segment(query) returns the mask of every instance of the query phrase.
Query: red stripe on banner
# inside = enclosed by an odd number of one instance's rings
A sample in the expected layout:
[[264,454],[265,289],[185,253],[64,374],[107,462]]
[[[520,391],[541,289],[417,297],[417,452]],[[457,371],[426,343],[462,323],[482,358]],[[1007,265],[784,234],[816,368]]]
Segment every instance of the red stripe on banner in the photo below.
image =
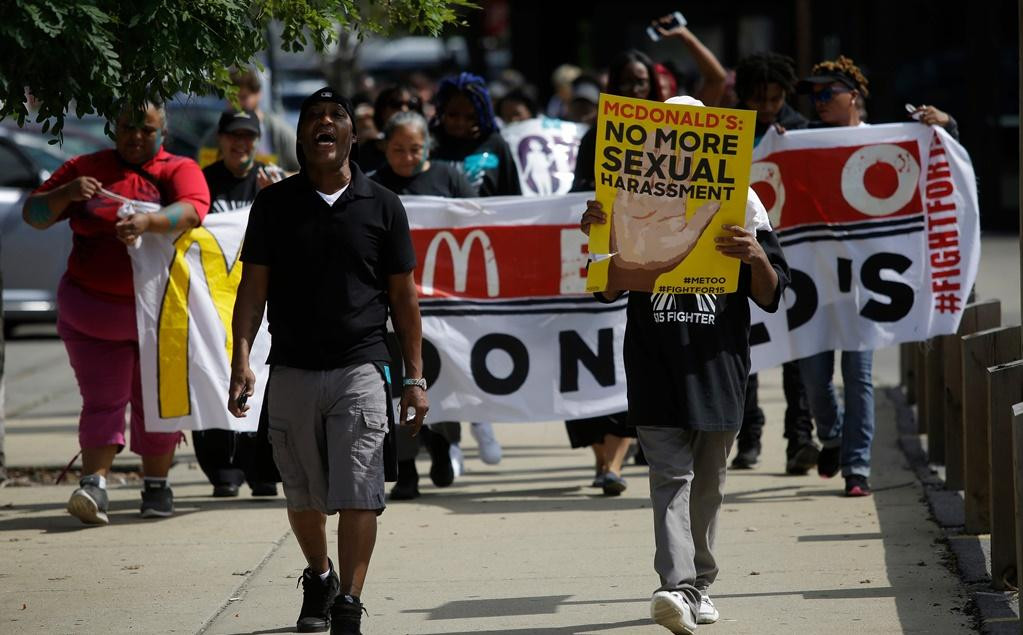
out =
[[443,229],[416,229],[411,232],[418,263],[415,276],[421,297],[453,297],[487,299],[554,296],[585,291],[586,238],[579,230],[578,225],[502,226],[483,226]]
[[806,224],[860,222],[866,220],[913,215],[924,211],[919,190],[921,163],[917,142],[910,141],[855,146],[792,150],[771,154],[753,164],[751,185],[771,214],[775,229],[786,229]]

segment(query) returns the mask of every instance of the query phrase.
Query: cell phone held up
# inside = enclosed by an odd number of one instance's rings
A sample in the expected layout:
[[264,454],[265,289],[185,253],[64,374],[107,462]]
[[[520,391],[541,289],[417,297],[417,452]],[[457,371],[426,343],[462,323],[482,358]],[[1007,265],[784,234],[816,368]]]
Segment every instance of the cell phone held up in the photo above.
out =
[[[687,25],[687,21],[681,12],[675,11],[666,18],[661,20],[657,21],[658,25],[664,30],[668,30]],[[652,41],[656,42],[662,39],[661,33],[652,25],[647,27],[646,32],[648,36]]]

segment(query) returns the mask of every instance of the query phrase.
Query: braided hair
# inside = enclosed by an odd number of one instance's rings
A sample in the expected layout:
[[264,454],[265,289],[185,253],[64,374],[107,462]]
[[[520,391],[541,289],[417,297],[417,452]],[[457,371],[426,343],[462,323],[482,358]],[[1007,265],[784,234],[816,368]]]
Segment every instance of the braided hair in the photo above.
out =
[[869,97],[868,81],[858,66],[854,63],[852,59],[840,54],[836,60],[826,60],[815,65],[812,69],[812,75],[831,73],[838,73],[843,74],[848,77],[857,85],[857,89],[864,98]]
[[465,71],[459,74],[446,77],[441,80],[434,101],[436,113],[430,127],[439,128],[442,115],[450,100],[456,95],[460,94],[466,97],[472,104],[476,112],[478,125],[481,138],[485,138],[498,129],[490,95],[484,79],[477,75]]

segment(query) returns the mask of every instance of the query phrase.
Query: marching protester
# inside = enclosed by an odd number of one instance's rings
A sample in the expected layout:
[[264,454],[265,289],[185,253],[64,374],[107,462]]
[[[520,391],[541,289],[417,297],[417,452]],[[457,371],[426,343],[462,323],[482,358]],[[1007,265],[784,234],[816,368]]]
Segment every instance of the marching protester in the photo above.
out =
[[490,96],[484,78],[464,72],[441,80],[435,99],[436,113],[431,124],[435,145],[431,155],[436,159],[457,162],[471,184],[478,189],[479,196],[521,195],[521,189],[518,172],[510,148],[499,132]]
[[567,120],[588,125],[595,124],[597,117],[597,109],[599,101],[600,85],[598,81],[592,77],[584,75],[576,79],[572,84],[572,96],[568,106]]
[[[413,271],[415,259],[405,210],[396,195],[368,179],[350,156],[355,144],[352,107],[348,99],[328,87],[311,94],[302,104],[298,124],[298,155],[303,171],[261,191],[251,210],[241,258],[245,265],[235,304],[233,323],[234,349],[228,408],[234,416],[243,417],[248,407],[242,397],[253,395],[255,377],[250,367],[249,353],[266,307],[273,337],[268,361],[272,367],[268,388],[269,432],[276,464],[281,473],[291,526],[308,564],[301,578],[305,595],[296,627],[301,632],[359,633],[363,606],[360,600],[377,534],[377,517],[385,509],[385,437],[392,422],[389,355],[386,344],[386,324],[389,314],[401,346],[405,378],[399,407],[400,421],[418,432],[428,409],[425,381],[422,377],[421,323]],[[338,570],[328,556],[326,516],[338,513]]]
[[[806,128],[808,121],[787,103],[788,98],[794,94],[797,78],[792,60],[786,56],[770,52],[750,55],[740,60],[735,70],[735,88],[741,107],[756,111],[755,144],[773,126],[780,131]],[[784,419],[784,436],[787,440],[786,455],[786,472],[795,475],[805,474],[816,465],[819,449],[813,441],[813,424],[797,361],[783,363],[783,388],[786,404]],[[763,411],[758,404],[758,375],[752,374],[747,384],[743,422],[737,438],[737,452],[730,466],[736,469],[750,469],[758,463],[762,447],[761,440],[765,419]]]
[[[651,599],[651,618],[674,633],[694,633],[698,623],[714,623],[720,616],[707,592],[719,573],[713,552],[717,521],[723,499],[727,459],[742,420],[743,399],[750,366],[750,299],[767,312],[776,312],[790,273],[763,206],[751,189],[747,194],[745,227],[725,224],[715,239],[717,252],[741,260],[738,292],[699,299],[696,295],[671,295],[675,309],[696,311],[699,302],[710,299],[714,306],[714,321],[657,320],[663,294],[629,291],[624,355],[629,407],[628,420],[635,427],[649,466],[650,494],[654,512],[655,568],[662,583]],[[599,202],[590,200],[581,221],[581,229],[589,235],[590,225],[607,223],[609,219]],[[598,293],[597,298],[608,303],[621,295],[621,289]],[[700,107],[703,103],[685,96],[667,101]]]
[[[278,166],[268,165],[254,159],[255,147],[262,131],[258,118],[254,111],[242,110],[222,113],[218,125],[219,160],[203,169],[211,197],[210,213],[224,213],[248,209],[261,189],[281,179],[282,173]],[[261,412],[258,433],[246,433],[220,429],[198,430],[192,432],[193,447],[200,467],[213,487],[213,497],[238,497],[240,484],[247,482],[254,496],[277,496],[276,482],[280,479],[273,461],[267,433],[266,407]]]
[[[456,163],[480,197],[515,195],[522,195],[518,171],[509,145],[500,134],[490,95],[483,78],[467,72],[441,79],[434,101],[436,112],[431,124],[434,147],[430,154],[433,158]],[[501,458],[501,449],[491,424],[486,422],[472,422],[470,429],[480,448],[481,458],[486,464],[497,464]],[[464,471],[459,435],[452,426],[444,425],[439,428],[448,432],[444,437],[449,441],[452,463],[452,481],[457,472]],[[440,444],[434,439],[430,446],[434,464],[439,466]],[[434,482],[446,480],[446,473]]]
[[[406,111],[395,114],[384,125],[385,165],[370,175],[371,179],[398,195],[425,195],[452,198],[475,198],[476,193],[463,174],[452,164],[442,161],[433,161],[429,159],[430,135],[426,119],[417,112]],[[451,484],[456,476],[451,456],[452,449],[460,440],[460,422],[440,422],[431,424],[420,430],[419,438],[414,438],[407,429],[399,429],[397,442],[398,462],[398,478],[390,494],[390,500],[410,500],[419,497],[418,481],[419,477],[415,463],[420,437],[430,452],[431,460],[430,476],[436,486],[445,487]]]
[[510,91],[498,100],[495,108],[496,114],[505,125],[538,117],[539,112],[538,107],[534,99],[530,96],[525,88],[520,87]]
[[[841,471],[845,481],[845,495],[852,497],[870,496],[871,492],[869,481],[875,421],[872,373],[873,350],[841,351],[841,367],[844,389],[843,407],[839,405],[833,381],[835,351],[825,351],[797,361],[822,446],[817,462],[818,474],[830,479]],[[810,95],[822,127],[860,127],[868,125],[860,114],[865,111],[864,101],[869,96],[868,81],[860,69],[850,58],[840,56],[835,60],[824,61],[814,66],[811,75],[797,84],[799,91]],[[957,123],[947,114],[931,106],[924,106],[912,113],[924,123],[942,125],[952,136],[957,137]]]
[[[288,172],[293,172],[299,169],[295,151],[295,133],[283,119],[275,114],[261,109],[262,91],[262,81],[259,75],[253,68],[232,70],[231,80],[238,90],[237,98],[240,109],[255,112],[259,120],[262,132],[256,150],[257,157],[265,163],[278,165]],[[201,165],[208,165],[219,158],[218,127],[214,126],[202,138],[198,159]],[[229,110],[233,110],[234,106],[229,106]]]
[[[605,495],[616,496],[625,491],[628,485],[621,472],[632,438],[636,437],[635,430],[628,426],[628,413],[624,411],[605,416],[565,421],[571,448],[591,447],[595,458],[595,476],[591,485],[602,489]],[[658,83],[653,80],[656,76],[653,62],[644,53],[634,50],[628,50],[616,55],[609,68],[607,92],[613,95],[659,101],[663,100]],[[578,149],[572,192],[595,190],[595,162],[597,130],[595,124],[581,138]]]
[[209,208],[209,192],[198,165],[193,160],[169,154],[162,146],[167,133],[167,117],[161,101],[153,99],[141,109],[125,109],[115,123],[115,148],[73,158],[63,165],[24,202],[23,219],[40,230],[67,219],[74,235],[72,251],[58,291],[58,333],[64,343],[84,402],[79,420],[79,438],[84,474],[66,509],[86,524],[108,524],[106,479],[116,456],[125,446],[125,410],[131,404],[131,450],[141,456],[144,481],[140,513],[144,517],[166,517],[174,514],[173,494],[167,479],[181,432],[161,433],[146,431],[141,391],[138,338],[132,270],[127,248],[146,233],[178,233],[199,225]]
[[423,115],[422,103],[417,93],[412,87],[402,84],[396,84],[385,87],[378,94],[373,106],[373,121],[376,129],[380,134],[370,138],[362,138],[360,142],[358,161],[361,169],[367,174],[379,169],[386,163],[385,156],[386,139],[382,136],[387,123],[394,114],[412,111]]

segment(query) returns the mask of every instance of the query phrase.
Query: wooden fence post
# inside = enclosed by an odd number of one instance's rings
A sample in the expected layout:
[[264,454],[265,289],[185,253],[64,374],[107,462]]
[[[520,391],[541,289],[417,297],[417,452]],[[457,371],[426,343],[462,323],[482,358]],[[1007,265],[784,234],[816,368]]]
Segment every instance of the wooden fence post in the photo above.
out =
[[907,405],[913,405],[916,401],[915,369],[916,356],[915,351],[916,343],[912,342],[905,342],[900,345],[899,366],[900,364],[900,384],[904,391]]
[[926,423],[928,456],[928,461],[933,464],[944,465],[946,458],[945,440],[944,393],[944,362],[943,358],[944,344],[945,337],[934,337],[927,341],[928,346],[926,354],[925,381],[926,391],[927,413],[928,419]]
[[948,490],[960,490],[964,489],[963,480],[964,450],[963,408],[962,347],[961,336],[972,334],[979,331],[998,327],[1000,323],[1001,309],[1000,301],[996,299],[970,304],[965,307],[957,334],[946,337],[943,348],[945,389],[944,396],[945,460],[946,472],[945,485]]
[[927,424],[929,415],[928,410],[928,403],[926,397],[926,352],[927,342],[923,341],[914,343],[915,348],[914,363],[914,386],[917,419],[917,431],[921,434],[927,433]]
[[[1016,361],[989,368],[989,462],[990,466],[991,560],[992,586],[998,590],[1005,590],[1016,586],[1016,509],[1014,479],[1013,411],[1013,404],[1023,401],[1023,361]],[[1014,351],[1019,357],[1019,347]]]
[[964,432],[964,488],[965,532],[972,534],[988,533],[990,529],[990,476],[988,422],[988,377],[987,368],[1013,361],[1020,355],[1020,326],[1012,326],[986,330],[962,337],[963,412]]
[[[1013,404],[1012,413],[1013,453],[1015,498],[1016,510],[1023,510],[1023,403]],[[1017,513],[1016,518],[1016,561],[1017,583],[1023,570],[1023,513]],[[1019,627],[1023,633],[1023,621]]]

